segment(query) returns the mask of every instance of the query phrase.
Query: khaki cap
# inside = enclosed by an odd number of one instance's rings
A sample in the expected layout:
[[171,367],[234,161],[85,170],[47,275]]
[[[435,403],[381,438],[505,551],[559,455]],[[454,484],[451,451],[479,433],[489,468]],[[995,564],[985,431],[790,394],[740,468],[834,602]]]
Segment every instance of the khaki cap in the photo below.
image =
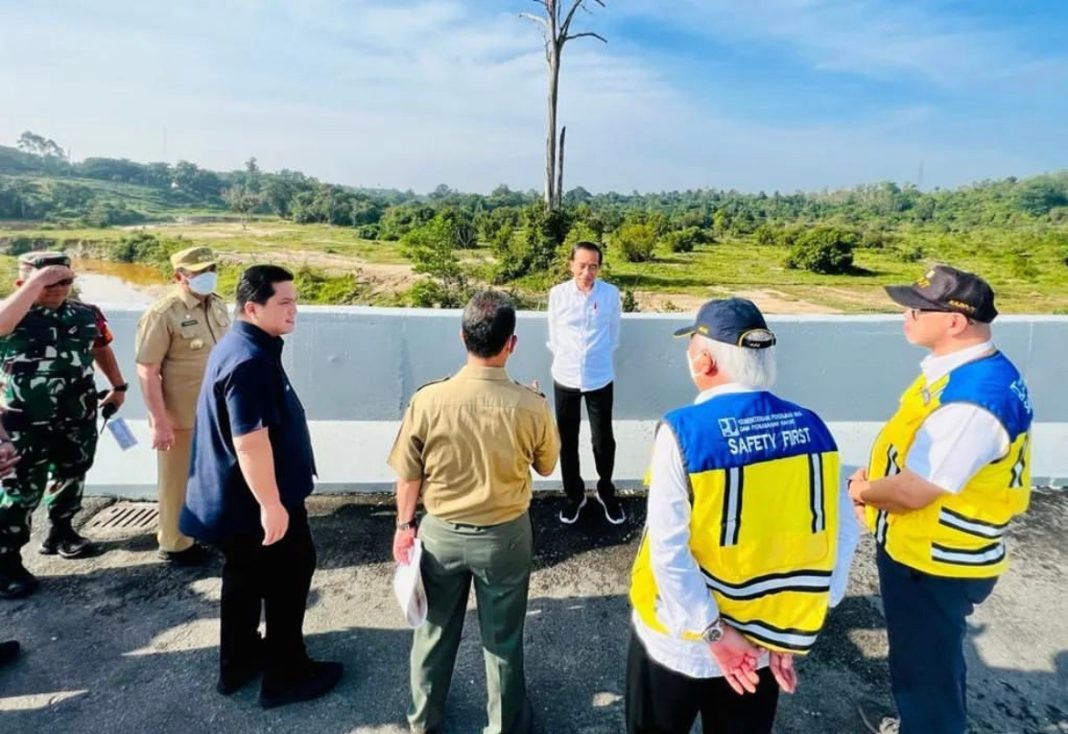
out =
[[59,265],[69,267],[71,263],[70,257],[64,253],[53,251],[35,251],[22,254],[18,259],[19,265],[37,269],[53,265]]
[[217,264],[214,253],[209,247],[194,247],[185,249],[174,254],[170,257],[170,261],[174,269],[183,269],[192,272],[199,272]]

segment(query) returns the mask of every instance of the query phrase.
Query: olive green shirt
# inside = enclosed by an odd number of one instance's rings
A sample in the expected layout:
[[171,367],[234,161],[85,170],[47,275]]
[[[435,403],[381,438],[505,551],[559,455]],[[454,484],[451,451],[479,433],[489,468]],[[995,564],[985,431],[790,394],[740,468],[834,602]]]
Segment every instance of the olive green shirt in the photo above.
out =
[[421,387],[411,399],[387,462],[403,480],[422,479],[423,502],[428,513],[451,522],[487,526],[510,521],[528,511],[532,486],[531,468],[545,476],[556,467],[560,446],[557,430],[545,398],[535,390],[510,380],[504,368],[467,365],[451,378]]
[[194,423],[197,401],[210,350],[229,329],[230,319],[224,300],[214,294],[202,300],[176,286],[172,291],[158,301],[143,314],[138,324],[135,361],[140,364],[161,366],[162,387],[165,407],[176,429],[191,429]]

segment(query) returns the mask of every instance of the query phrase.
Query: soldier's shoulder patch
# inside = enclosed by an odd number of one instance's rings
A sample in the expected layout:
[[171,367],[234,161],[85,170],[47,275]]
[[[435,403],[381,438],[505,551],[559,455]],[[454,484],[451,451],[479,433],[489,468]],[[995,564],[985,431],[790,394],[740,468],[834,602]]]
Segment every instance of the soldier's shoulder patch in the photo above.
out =
[[415,392],[418,392],[429,386],[442,383],[447,381],[451,379],[451,376],[448,376],[441,378],[427,382],[421,385],[417,388]]

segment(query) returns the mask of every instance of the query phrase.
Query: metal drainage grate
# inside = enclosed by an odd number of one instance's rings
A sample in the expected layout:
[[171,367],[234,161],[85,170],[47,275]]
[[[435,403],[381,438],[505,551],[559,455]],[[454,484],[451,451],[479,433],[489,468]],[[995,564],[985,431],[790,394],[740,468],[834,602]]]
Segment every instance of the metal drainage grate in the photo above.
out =
[[158,522],[158,509],[155,503],[120,502],[106,508],[92,517],[84,527],[95,537],[136,535],[146,532],[154,531]]

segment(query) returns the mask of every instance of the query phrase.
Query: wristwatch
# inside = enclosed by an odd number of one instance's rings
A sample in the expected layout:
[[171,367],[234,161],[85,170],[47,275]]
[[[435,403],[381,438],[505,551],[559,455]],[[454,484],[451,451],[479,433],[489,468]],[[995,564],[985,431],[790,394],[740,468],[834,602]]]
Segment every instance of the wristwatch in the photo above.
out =
[[119,385],[112,386],[111,390],[115,392],[127,392],[129,387],[129,383],[123,383]]
[[414,517],[410,520],[405,522],[398,522],[396,526],[396,531],[402,531],[410,529],[417,529],[418,525],[418,519]]
[[717,617],[701,634],[701,639],[708,644],[713,644],[718,642],[724,637],[724,629],[721,617]]

